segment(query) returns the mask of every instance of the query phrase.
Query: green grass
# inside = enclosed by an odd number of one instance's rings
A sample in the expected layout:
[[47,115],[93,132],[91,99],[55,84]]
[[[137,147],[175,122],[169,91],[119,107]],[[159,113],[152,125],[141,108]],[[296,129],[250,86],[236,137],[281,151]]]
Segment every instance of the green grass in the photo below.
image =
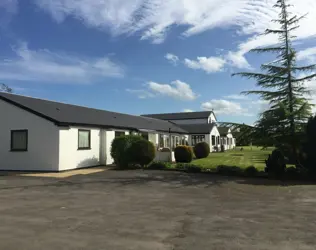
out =
[[259,170],[264,170],[265,166],[265,161],[268,157],[268,155],[272,152],[273,148],[269,148],[263,150],[262,147],[252,146],[253,147],[246,146],[248,147],[243,147],[244,151],[240,151],[240,147],[221,153],[222,152],[216,153],[211,153],[208,158],[194,160],[192,163],[199,166],[203,168],[211,169],[215,170],[218,166],[222,165],[227,166],[236,166],[242,168],[246,168],[250,166],[254,166]]

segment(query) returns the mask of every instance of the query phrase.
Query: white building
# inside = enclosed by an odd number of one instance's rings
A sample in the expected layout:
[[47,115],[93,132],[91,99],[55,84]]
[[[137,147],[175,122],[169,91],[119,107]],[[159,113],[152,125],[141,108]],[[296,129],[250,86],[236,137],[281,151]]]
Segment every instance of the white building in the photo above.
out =
[[[211,150],[220,143],[220,134],[216,126],[216,118],[213,112],[208,112],[207,116],[201,116],[201,112],[196,112],[196,119],[192,118],[193,114],[187,115],[187,124],[184,119],[178,119],[177,125],[174,120],[168,121],[147,117],[130,115],[95,109],[34,98],[0,92],[0,113],[1,117],[0,142],[0,170],[45,171],[61,171],[92,166],[113,164],[110,152],[111,144],[114,138],[123,134],[136,133],[141,134],[159,148],[168,147],[174,148],[177,144],[185,144],[194,145],[198,142],[205,141],[211,145]],[[204,124],[196,123],[204,120]],[[178,113],[183,115],[188,113]]]
[[230,128],[220,127],[217,126],[217,119],[213,111],[202,111],[200,112],[189,112],[175,113],[155,114],[143,115],[144,117],[148,117],[172,122],[176,124],[183,129],[189,133],[188,139],[189,145],[194,146],[196,143],[204,141],[210,145],[211,152],[215,151],[219,151],[222,144],[225,150],[231,149],[235,147],[235,139],[232,134]]
[[218,130],[220,134],[220,144],[223,145],[225,150],[227,150],[235,148],[236,144],[236,140],[233,136],[231,129],[227,127],[218,127]]

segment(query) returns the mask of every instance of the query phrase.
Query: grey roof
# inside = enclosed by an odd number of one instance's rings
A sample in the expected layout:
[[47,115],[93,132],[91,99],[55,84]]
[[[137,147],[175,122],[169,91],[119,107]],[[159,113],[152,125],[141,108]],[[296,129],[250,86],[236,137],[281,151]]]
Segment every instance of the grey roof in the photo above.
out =
[[178,125],[182,128],[187,131],[188,131],[189,134],[209,134],[211,132],[215,125],[215,123],[208,124],[206,123],[204,124],[194,124]]
[[171,113],[153,114],[148,114],[142,115],[142,116],[154,118],[164,120],[174,120],[193,119],[206,119],[214,112],[210,111],[203,111],[199,112],[189,112]]
[[150,118],[125,114],[90,108],[74,105],[67,104],[51,101],[28,97],[19,95],[4,93],[0,93],[0,99],[5,101],[53,122],[59,126],[67,126],[71,125],[90,126],[112,128],[116,128],[136,130],[144,129],[145,130],[152,130],[165,132],[169,132],[169,128],[173,132],[186,134],[187,132],[171,122]]
[[228,127],[218,127],[218,130],[221,136],[227,136],[228,132],[229,134],[229,129],[231,128]]

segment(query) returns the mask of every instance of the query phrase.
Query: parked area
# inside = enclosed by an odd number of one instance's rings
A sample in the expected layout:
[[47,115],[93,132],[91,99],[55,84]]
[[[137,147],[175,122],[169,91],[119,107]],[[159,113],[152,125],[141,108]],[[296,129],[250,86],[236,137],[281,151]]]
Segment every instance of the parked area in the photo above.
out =
[[0,197],[1,201],[0,212],[0,249],[50,250],[63,249],[133,249],[138,250],[159,249],[236,249],[251,250],[255,249],[284,250],[300,249],[309,250],[315,249],[316,239],[315,240],[316,222],[315,206],[316,186],[283,185],[279,182],[270,180],[233,178],[210,175],[138,170],[120,171],[108,170],[70,176],[66,178],[36,177],[13,175],[0,177]]

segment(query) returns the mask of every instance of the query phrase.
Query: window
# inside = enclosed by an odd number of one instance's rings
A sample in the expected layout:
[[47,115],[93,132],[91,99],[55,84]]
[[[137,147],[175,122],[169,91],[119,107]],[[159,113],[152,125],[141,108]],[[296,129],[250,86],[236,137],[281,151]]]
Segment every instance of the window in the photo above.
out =
[[212,135],[212,145],[215,145],[216,143],[215,137],[216,136]]
[[198,143],[200,142],[204,142],[205,140],[205,135],[192,135],[191,140],[192,138],[192,146],[194,146]]
[[159,134],[159,139],[158,140],[159,142],[158,143],[160,148],[163,148],[164,146],[164,136],[161,134]]
[[125,132],[119,131],[115,131],[115,138],[125,135]]
[[91,131],[89,130],[78,130],[78,149],[80,150],[84,150],[91,149]]
[[28,147],[28,130],[12,130],[11,133],[11,151],[27,151]]

